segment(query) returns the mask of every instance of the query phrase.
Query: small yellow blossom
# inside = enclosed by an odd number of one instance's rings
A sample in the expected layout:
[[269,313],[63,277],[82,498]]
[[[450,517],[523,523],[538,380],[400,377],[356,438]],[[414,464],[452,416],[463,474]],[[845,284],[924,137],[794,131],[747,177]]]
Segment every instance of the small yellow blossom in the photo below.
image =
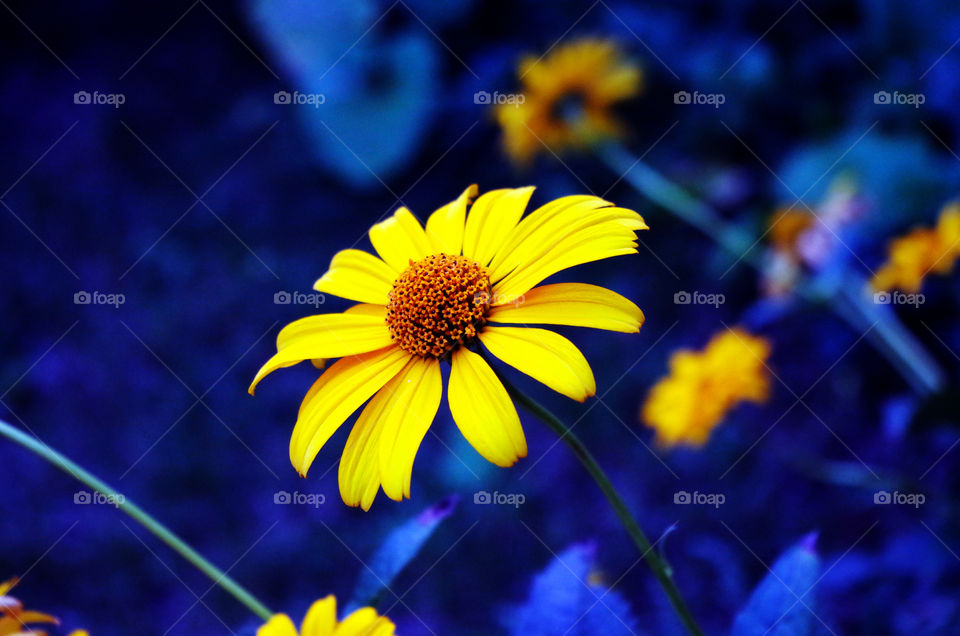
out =
[[302,622],[299,632],[290,618],[284,614],[275,615],[257,631],[257,636],[395,636],[395,626],[388,618],[378,615],[375,609],[368,607],[357,609],[341,621],[337,620],[336,598],[332,595],[328,596],[313,603]]
[[919,291],[926,275],[930,273],[947,274],[951,272],[960,253],[960,203],[951,203],[941,213],[935,228],[916,228],[906,235],[893,240],[888,247],[888,260],[876,273],[872,281],[873,291],[891,291],[898,289],[908,293],[915,293]]
[[674,353],[669,362],[670,374],[662,379],[652,388],[642,409],[641,416],[646,426],[655,429],[658,443],[666,447],[682,444],[701,446],[705,444],[714,428],[723,420],[729,410],[744,401],[764,403],[770,394],[770,381],[765,362],[770,355],[771,345],[767,339],[751,335],[739,327],[715,335],[703,351],[681,350]]
[[798,258],[798,242],[801,235],[810,228],[815,221],[813,214],[806,210],[793,208],[780,209],[769,219],[769,232],[771,245],[778,251],[794,258]]
[[18,579],[14,578],[0,583],[0,636],[40,636],[45,633],[30,629],[27,625],[35,623],[58,624],[58,620],[54,617],[43,613],[25,609],[21,601],[7,593],[18,583]]
[[495,114],[503,133],[503,145],[508,155],[518,164],[526,164],[541,151],[561,152],[569,148],[583,148],[607,138],[620,136],[623,130],[612,113],[613,104],[633,97],[641,91],[643,77],[642,72],[635,64],[624,60],[618,47],[612,42],[600,39],[582,39],[558,46],[540,58],[526,57],[517,67],[523,98],[495,106]]

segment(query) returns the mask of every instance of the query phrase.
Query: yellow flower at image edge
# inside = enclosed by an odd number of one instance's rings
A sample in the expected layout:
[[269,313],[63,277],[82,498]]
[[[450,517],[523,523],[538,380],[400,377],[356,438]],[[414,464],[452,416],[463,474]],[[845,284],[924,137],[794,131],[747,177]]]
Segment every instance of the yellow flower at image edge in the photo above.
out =
[[937,225],[933,228],[917,228],[906,235],[892,241],[888,248],[888,260],[876,273],[871,283],[874,291],[891,291],[898,289],[908,293],[915,293],[920,291],[924,278],[930,273],[947,274],[951,272],[960,253],[960,203],[953,203],[944,208],[940,215]]
[[614,43],[599,39],[581,39],[555,48],[541,58],[529,57],[521,61],[518,70],[522,96],[495,106],[495,115],[503,133],[503,144],[508,155],[519,164],[527,163],[538,153],[546,149],[557,153],[570,148],[583,148],[606,138],[617,137],[622,134],[621,126],[613,116],[612,109],[616,103],[631,98],[641,91],[643,73],[637,66],[622,59],[621,53]]
[[299,633],[290,618],[284,614],[275,615],[257,631],[257,636],[394,636],[396,627],[388,618],[381,616],[371,607],[360,608],[350,614],[342,621],[337,620],[336,599],[332,594],[313,603],[303,620]]
[[272,371],[306,360],[340,358],[321,375],[303,400],[290,442],[290,462],[304,477],[321,448],[351,414],[367,402],[349,434],[339,467],[340,494],[345,503],[368,510],[380,488],[394,501],[409,497],[414,457],[438,410],[442,395],[440,361],[451,362],[447,401],[455,423],[471,445],[488,461],[507,468],[526,455],[527,447],[518,414],[503,384],[478,350],[480,343],[494,356],[566,396],[582,402],[596,392],[591,366],[573,343],[553,331],[525,326],[535,324],[583,326],[628,333],[638,333],[644,315],[634,303],[603,287],[576,283],[538,284],[551,275],[575,265],[636,252],[636,231],[648,228],[639,214],[593,196],[569,196],[551,201],[522,218],[534,188],[498,189],[478,196],[475,184],[430,216],[425,227],[404,207],[368,231],[377,256],[354,248],[338,252],[313,289],[360,302],[343,313],[310,316],[286,325],[277,338],[277,353],[260,369],[249,390]]
[[[39,623],[50,624],[59,624],[58,620],[51,615],[31,610],[24,609],[22,602],[16,598],[7,594],[19,583],[16,577],[0,583],[0,636],[29,636],[33,635],[40,636],[47,632],[36,631],[28,627],[29,624]],[[88,636],[87,632],[82,630],[76,630],[68,636]]]
[[760,403],[767,401],[770,389],[769,374],[765,365],[771,349],[769,340],[754,336],[738,327],[715,335],[703,351],[679,350],[671,356],[669,364],[670,374],[659,381],[651,390],[641,412],[642,421],[656,432],[657,442],[666,447],[682,444],[701,446],[705,444],[713,430],[736,405],[745,401]]

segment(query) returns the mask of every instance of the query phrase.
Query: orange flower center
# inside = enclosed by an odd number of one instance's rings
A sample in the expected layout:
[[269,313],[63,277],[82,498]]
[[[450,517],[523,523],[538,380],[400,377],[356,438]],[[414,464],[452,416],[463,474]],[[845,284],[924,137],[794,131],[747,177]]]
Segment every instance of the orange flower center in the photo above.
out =
[[406,352],[423,357],[443,358],[460,346],[471,342],[485,323],[491,299],[489,274],[486,268],[462,256],[441,254],[428,256],[418,261],[411,261],[409,267],[397,278],[389,295],[386,322],[393,341]]

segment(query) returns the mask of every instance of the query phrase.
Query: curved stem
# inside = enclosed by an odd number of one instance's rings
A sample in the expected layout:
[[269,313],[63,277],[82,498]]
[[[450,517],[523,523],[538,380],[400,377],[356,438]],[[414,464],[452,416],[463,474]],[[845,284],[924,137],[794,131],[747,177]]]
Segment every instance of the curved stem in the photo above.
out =
[[914,335],[896,317],[889,306],[880,305],[870,302],[863,297],[863,291],[867,286],[866,281],[852,280],[842,286],[833,304],[835,312],[856,328],[869,329],[871,340],[884,346],[878,346],[878,350],[897,368],[919,394],[934,394],[941,390],[945,382],[943,373],[933,358]]
[[[796,288],[799,295],[812,302],[825,302],[834,313],[855,329],[869,331],[869,340],[883,356],[887,358],[912,388],[921,394],[934,394],[944,385],[943,375],[936,363],[916,337],[906,329],[893,313],[880,311],[858,294],[867,284],[848,279],[837,289],[825,296],[808,282],[801,282]],[[764,267],[761,261],[753,255],[753,249],[759,242],[718,216],[713,209],[662,175],[639,159],[634,160],[624,148],[614,141],[597,147],[597,154],[609,168],[618,174],[644,196],[705,233],[736,258],[744,261],[759,271]]]
[[0,434],[28,449],[91,488],[110,498],[116,506],[139,523],[196,567],[248,608],[256,615],[264,620],[269,620],[274,614],[225,572],[216,567],[162,524],[119,492],[62,454],[0,419]]
[[673,580],[669,565],[654,549],[641,527],[612,483],[591,453],[574,433],[564,423],[538,402],[515,387],[502,375],[498,373],[500,379],[513,399],[539,418],[565,442],[578,460],[594,479],[638,549],[666,594],[677,615],[689,633],[695,636],[704,636],[697,624]]

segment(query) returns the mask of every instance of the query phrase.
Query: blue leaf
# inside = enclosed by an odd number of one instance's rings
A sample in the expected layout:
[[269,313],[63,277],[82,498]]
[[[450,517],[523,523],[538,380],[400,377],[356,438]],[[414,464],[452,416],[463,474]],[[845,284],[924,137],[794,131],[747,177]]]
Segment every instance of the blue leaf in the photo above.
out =
[[289,93],[314,96],[309,103],[294,101],[278,107],[283,115],[296,113],[317,162],[352,185],[360,187],[375,183],[406,166],[405,161],[414,153],[438,103],[436,79],[439,74],[439,58],[433,36],[416,21],[411,27],[386,36],[370,27],[378,20],[378,6],[369,0],[330,0],[314,3],[297,0],[251,0],[251,19],[286,72],[281,75],[292,78],[293,85],[280,87]]
[[540,573],[534,578],[528,600],[520,605],[507,607],[501,617],[501,622],[512,636],[551,636],[557,634],[567,634],[571,636],[606,635],[638,633],[628,603],[617,593],[591,581],[595,558],[595,545],[585,543],[572,546],[559,555]]
[[453,512],[459,501],[458,497],[452,496],[438,502],[420,514],[397,527],[390,533],[378,549],[367,562],[367,567],[361,571],[347,613],[361,606],[373,605],[383,590],[390,586],[394,579],[417,554],[439,524]]
[[730,636],[816,636],[824,631],[823,625],[815,612],[819,612],[813,590],[820,573],[821,562],[814,550],[815,535],[809,535],[782,555],[755,589],[746,605],[737,616]]

